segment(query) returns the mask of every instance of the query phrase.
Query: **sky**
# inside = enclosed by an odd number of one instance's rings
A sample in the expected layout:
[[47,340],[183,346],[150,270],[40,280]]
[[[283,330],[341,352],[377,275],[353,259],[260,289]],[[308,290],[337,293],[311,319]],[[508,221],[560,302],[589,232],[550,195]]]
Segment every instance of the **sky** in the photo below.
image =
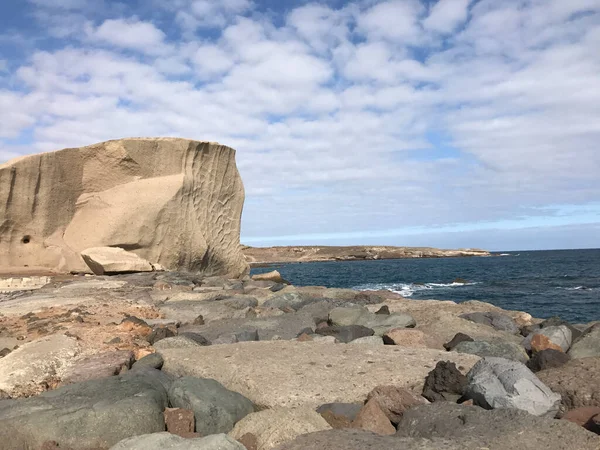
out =
[[600,247],[600,0],[325,0],[310,2],[299,0],[2,0],[0,7],[0,163],[17,156],[133,136],[172,136],[215,141],[237,149],[236,161],[246,189],[241,242],[251,245],[400,245],[485,248],[493,250]]

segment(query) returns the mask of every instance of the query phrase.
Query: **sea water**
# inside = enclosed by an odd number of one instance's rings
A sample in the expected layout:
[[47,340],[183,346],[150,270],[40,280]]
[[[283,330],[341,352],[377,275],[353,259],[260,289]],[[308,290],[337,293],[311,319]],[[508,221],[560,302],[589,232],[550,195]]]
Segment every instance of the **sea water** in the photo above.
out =
[[294,285],[305,286],[309,285],[368,290],[387,289],[414,300],[427,299],[450,300],[457,302],[476,300],[488,302],[505,309],[527,311],[535,317],[544,318],[558,316],[574,323],[584,323],[600,319],[600,249],[588,250],[524,251],[498,252],[490,257],[477,257],[410,259],[279,264],[253,269],[252,273],[261,273],[276,269]]

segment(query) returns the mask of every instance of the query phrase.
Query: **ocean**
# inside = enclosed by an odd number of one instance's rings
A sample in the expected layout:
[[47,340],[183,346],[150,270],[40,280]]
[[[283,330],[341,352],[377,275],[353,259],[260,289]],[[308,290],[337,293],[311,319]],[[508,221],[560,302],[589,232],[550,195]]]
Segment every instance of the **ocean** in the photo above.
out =
[[278,264],[252,269],[252,274],[277,270],[294,285],[305,286],[312,285],[363,290],[387,289],[417,301],[421,299],[451,300],[457,302],[476,300],[487,302],[505,309],[525,311],[538,318],[560,317],[573,323],[585,323],[600,319],[600,249],[587,250],[524,251],[498,252],[491,257],[480,257],[329,262]]

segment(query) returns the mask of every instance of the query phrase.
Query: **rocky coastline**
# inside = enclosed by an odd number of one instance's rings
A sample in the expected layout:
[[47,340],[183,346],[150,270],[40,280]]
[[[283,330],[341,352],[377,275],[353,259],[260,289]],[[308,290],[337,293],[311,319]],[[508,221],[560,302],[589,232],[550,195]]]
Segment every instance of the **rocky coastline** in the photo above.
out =
[[72,275],[4,279],[0,304],[0,449],[36,449],[106,450],[145,449],[264,450],[337,449],[533,449],[600,449],[600,325],[565,323],[556,318],[543,321],[523,312],[503,310],[485,302],[416,301],[388,292],[289,286],[277,273],[234,279],[168,271],[96,276]]
[[466,257],[479,257],[492,256],[489,251],[478,249],[463,249],[449,250],[426,247],[365,246],[291,246],[257,247],[243,246],[242,251],[250,266],[254,267],[276,263],[299,263],[310,262],[343,261],[379,260],[390,259]]

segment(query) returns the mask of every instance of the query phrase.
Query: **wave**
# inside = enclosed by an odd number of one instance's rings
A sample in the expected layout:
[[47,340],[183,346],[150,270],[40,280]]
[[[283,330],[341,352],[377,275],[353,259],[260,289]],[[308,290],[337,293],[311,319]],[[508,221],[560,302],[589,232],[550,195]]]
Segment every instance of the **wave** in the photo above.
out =
[[571,291],[593,291],[597,289],[598,288],[592,288],[585,286],[578,286],[574,287],[557,287],[556,289],[568,290]]
[[366,291],[387,290],[400,294],[404,297],[411,297],[414,293],[419,291],[441,289],[469,286],[479,284],[478,282],[453,282],[451,283],[373,283],[355,286],[351,289]]

